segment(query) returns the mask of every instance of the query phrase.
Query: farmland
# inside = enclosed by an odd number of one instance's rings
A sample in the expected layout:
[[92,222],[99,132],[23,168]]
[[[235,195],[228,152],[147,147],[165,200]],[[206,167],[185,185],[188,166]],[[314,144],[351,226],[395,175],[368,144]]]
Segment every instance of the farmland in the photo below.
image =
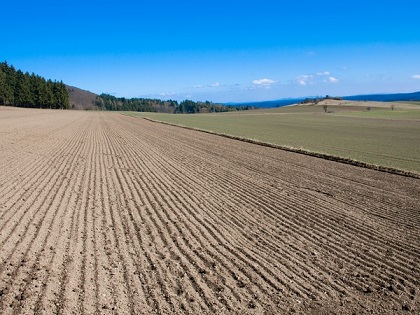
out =
[[[326,314],[334,312],[345,314],[414,314],[420,312],[420,180],[334,162],[149,121],[116,113],[76,111],[59,111],[0,107],[0,256],[0,314]],[[282,114],[293,127],[292,114]],[[406,124],[416,133],[416,122]],[[249,122],[248,116],[232,116]],[[308,126],[315,121],[306,117]]]
[[[348,102],[344,105],[338,105],[331,100],[328,108],[329,114],[324,113],[323,104],[315,106],[293,106],[274,109],[215,114],[185,115],[171,115],[147,113],[131,113],[130,115],[150,118],[171,123],[260,141],[270,143],[343,157],[378,165],[420,173],[420,108],[416,104],[394,103],[395,110],[391,111],[389,103],[365,102]],[[367,107],[372,108],[367,112]]]

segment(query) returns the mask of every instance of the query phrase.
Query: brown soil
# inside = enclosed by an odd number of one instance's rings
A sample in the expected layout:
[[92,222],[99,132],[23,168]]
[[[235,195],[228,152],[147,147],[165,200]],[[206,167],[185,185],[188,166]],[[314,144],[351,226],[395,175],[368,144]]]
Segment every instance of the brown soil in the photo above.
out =
[[411,314],[420,313],[420,180],[376,171],[157,123],[112,113],[13,109],[0,107],[0,314]]

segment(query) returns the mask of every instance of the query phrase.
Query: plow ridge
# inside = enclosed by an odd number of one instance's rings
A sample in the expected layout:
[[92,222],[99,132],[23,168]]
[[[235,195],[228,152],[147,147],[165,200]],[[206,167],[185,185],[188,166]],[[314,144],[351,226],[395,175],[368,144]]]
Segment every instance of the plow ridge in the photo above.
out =
[[110,113],[33,111],[18,110],[8,114],[11,121],[0,126],[5,138],[0,144],[0,159],[6,163],[0,166],[0,314],[249,314],[261,314],[335,312],[347,314],[376,312],[400,314],[420,312],[420,273],[419,204],[420,184],[418,179],[335,163],[300,154],[233,140],[191,130]]

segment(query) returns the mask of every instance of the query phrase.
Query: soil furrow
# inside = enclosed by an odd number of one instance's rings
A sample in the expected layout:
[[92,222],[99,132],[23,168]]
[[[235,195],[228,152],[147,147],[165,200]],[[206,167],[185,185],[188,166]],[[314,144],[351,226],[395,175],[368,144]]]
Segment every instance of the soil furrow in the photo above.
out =
[[[58,232],[59,230],[53,229],[56,221],[61,222],[57,218],[59,211],[59,206],[64,196],[63,191],[67,176],[71,171],[72,162],[66,163],[65,159],[59,169],[58,175],[68,165],[70,165],[64,175],[57,176],[56,183],[55,188],[50,190],[50,191],[38,209],[46,208],[47,209],[42,218],[36,226],[36,230],[24,253],[20,258],[20,264],[9,274],[15,283],[20,281],[20,275],[24,276],[26,271],[27,274],[26,279],[21,280],[26,283],[37,279],[33,275],[35,269],[40,270],[39,266],[41,257],[46,256],[50,256],[54,247],[50,245],[48,254],[45,256],[45,248],[51,232]],[[19,310],[24,302],[27,286],[19,288],[18,301],[20,301],[16,303],[15,312]],[[40,252],[35,252],[35,259],[28,255],[33,252],[32,245]],[[12,287],[7,289],[13,292],[13,283],[11,283]],[[9,256],[8,260],[13,261],[12,257]],[[62,212],[61,217],[65,216]],[[46,199],[50,199],[49,203]],[[20,247],[16,246],[15,249]],[[32,271],[27,271],[28,269]]]
[[[157,189],[159,188],[154,187],[152,190],[152,191]],[[185,216],[188,217],[192,214],[188,215]],[[194,265],[196,263],[190,262]],[[213,287],[215,286],[211,285],[209,286]],[[164,183],[164,181],[160,181],[163,183]],[[194,207],[194,204],[191,206]],[[183,239],[186,239],[184,236]],[[189,247],[191,246],[187,246],[187,248]],[[152,183],[153,185],[153,180]],[[191,225],[192,226],[195,224]],[[162,219],[161,220],[162,222]]]
[[1,116],[0,169],[0,314],[291,314],[356,313],[415,314],[420,312],[420,225],[420,180],[361,168],[181,128],[159,124],[114,113],[15,109]]

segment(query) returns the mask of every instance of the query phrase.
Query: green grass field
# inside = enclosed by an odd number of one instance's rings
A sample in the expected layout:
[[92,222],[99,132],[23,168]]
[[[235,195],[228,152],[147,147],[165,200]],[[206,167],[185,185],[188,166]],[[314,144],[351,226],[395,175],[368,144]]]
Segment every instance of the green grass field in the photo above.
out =
[[399,109],[373,108],[369,111],[363,106],[328,106],[330,113],[326,114],[321,106],[291,106],[282,108],[212,114],[189,114],[125,113],[137,117],[146,117],[174,124],[201,129],[286,146],[348,158],[368,163],[420,173],[420,110],[408,109]]

